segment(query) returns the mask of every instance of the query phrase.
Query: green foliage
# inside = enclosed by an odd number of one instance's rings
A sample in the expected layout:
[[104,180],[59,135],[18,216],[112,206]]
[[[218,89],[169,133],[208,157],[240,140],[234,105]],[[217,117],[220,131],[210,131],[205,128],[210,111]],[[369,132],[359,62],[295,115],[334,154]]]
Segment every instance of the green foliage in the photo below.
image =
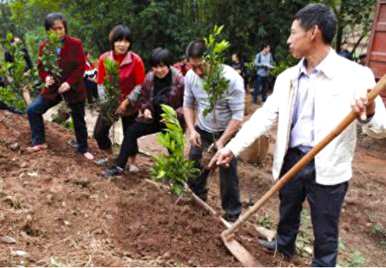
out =
[[371,230],[371,234],[376,238],[379,244],[382,248],[386,250],[386,228],[384,228],[382,224],[378,223],[374,223],[372,226]]
[[229,83],[230,82],[223,77],[223,72],[224,52],[229,48],[230,44],[228,41],[224,40],[219,41],[219,37],[223,29],[223,26],[215,26],[212,33],[208,37],[204,39],[207,47],[207,51],[204,57],[206,64],[208,64],[208,69],[205,77],[204,86],[203,86],[205,91],[208,95],[209,107],[204,110],[203,114],[205,116],[214,110],[216,104],[224,95],[228,88]]
[[[293,1],[273,0],[250,1],[246,0],[170,0],[166,1],[158,0],[118,0],[102,1],[82,0],[75,1],[63,0],[52,1],[48,0],[13,0],[0,2],[0,28],[1,32],[11,31],[19,35],[33,32],[43,25],[44,18],[49,12],[60,11],[65,15],[68,21],[69,33],[80,38],[88,50],[93,50],[97,54],[110,49],[108,35],[113,26],[120,23],[128,25],[131,29],[133,34],[133,50],[143,57],[146,61],[150,55],[152,49],[158,46],[163,46],[169,48],[175,56],[180,57],[190,41],[202,36],[215,25],[224,25],[223,37],[233,42],[226,56],[233,52],[240,52],[246,61],[250,61],[259,49],[263,43],[271,43],[277,62],[285,61],[288,53],[288,47],[286,43],[293,17],[296,12],[310,2],[309,0],[297,0]],[[356,36],[354,40],[367,35],[372,22],[375,0],[316,0],[331,6],[337,14],[338,20],[338,32],[335,46],[339,48],[341,43],[354,33],[363,33],[360,37]]]
[[6,83],[6,87],[2,89],[0,99],[7,104],[20,110],[24,111],[26,107],[23,97],[23,90],[30,90],[33,86],[36,73],[34,69],[26,71],[26,62],[24,57],[23,44],[22,42],[12,42],[14,38],[11,33],[7,33],[6,38],[1,41],[2,47],[9,53],[13,60],[12,62],[3,62],[0,66],[0,76],[4,78]]
[[22,49],[23,44],[20,42],[11,44],[13,37],[12,33],[7,33],[6,39],[2,41],[3,47],[8,51],[13,58],[15,62],[4,62],[1,67],[0,75],[4,77],[9,76],[11,79],[10,87],[14,88],[16,90],[21,90],[21,88],[25,82],[24,74],[26,67],[26,63],[24,59],[24,55]]
[[194,162],[190,160],[185,159],[184,152],[185,139],[183,130],[178,121],[176,111],[170,106],[162,104],[161,107],[163,111],[161,118],[166,127],[164,131],[157,136],[158,143],[168,150],[169,154],[168,155],[162,154],[154,157],[155,162],[150,174],[155,181],[163,181],[169,184],[172,192],[178,196],[184,193],[186,185],[188,179],[198,175],[200,171],[194,167]]
[[265,213],[262,217],[260,217],[258,221],[258,225],[259,225],[268,229],[272,229],[274,225],[274,223],[270,215]]
[[0,87],[0,100],[5,103],[11,107],[15,108],[20,111],[24,111],[26,108],[26,104],[23,98],[19,94],[15,94],[14,90],[9,87]]
[[104,80],[105,96],[99,103],[99,107],[101,114],[104,118],[110,122],[116,121],[119,117],[114,113],[120,104],[119,100],[120,96],[119,73],[119,68],[118,64],[114,61],[106,58],[104,64],[106,72],[106,76]]
[[44,71],[48,73],[53,76],[56,82],[60,79],[62,71],[58,64],[59,58],[57,51],[57,49],[62,47],[62,44],[60,39],[56,33],[54,32],[48,32],[45,46],[43,47],[42,54],[40,59],[42,63]]
[[347,262],[346,266],[351,267],[363,267],[365,263],[366,259],[365,258],[362,254],[362,253],[357,250],[354,250],[351,255],[348,261]]
[[295,65],[296,64],[296,60],[289,55],[287,58],[281,61],[277,64],[275,65],[273,69],[271,69],[270,74],[273,76],[277,76],[288,68]]

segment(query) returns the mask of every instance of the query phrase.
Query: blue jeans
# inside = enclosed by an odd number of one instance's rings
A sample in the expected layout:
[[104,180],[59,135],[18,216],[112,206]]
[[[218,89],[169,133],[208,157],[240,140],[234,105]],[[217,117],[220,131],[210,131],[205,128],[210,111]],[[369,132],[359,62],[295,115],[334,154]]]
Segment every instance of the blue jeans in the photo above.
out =
[[261,75],[256,75],[256,78],[254,86],[253,97],[253,102],[256,103],[257,103],[257,99],[258,95],[261,95],[261,98],[264,103],[267,97],[267,87],[268,77],[260,76]]
[[[45,143],[45,130],[43,118],[43,114],[49,109],[62,101],[60,97],[54,100],[50,101],[46,100],[40,95],[27,107],[27,113],[31,129],[32,141],[33,146]],[[86,123],[84,119],[85,113],[85,102],[79,102],[81,103],[69,104],[68,105],[71,110],[71,116],[74,123],[75,134],[78,145],[77,149],[79,153],[84,153],[88,151],[87,130]]]

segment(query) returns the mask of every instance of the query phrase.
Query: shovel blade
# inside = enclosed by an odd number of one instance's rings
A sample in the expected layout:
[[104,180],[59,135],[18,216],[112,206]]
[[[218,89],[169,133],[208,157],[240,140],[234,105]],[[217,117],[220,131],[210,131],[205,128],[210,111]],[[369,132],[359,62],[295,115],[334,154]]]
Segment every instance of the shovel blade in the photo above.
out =
[[240,244],[233,236],[230,238],[224,237],[226,236],[221,235],[223,242],[227,248],[236,259],[245,267],[262,267],[262,266],[249,251],[247,251],[245,247]]

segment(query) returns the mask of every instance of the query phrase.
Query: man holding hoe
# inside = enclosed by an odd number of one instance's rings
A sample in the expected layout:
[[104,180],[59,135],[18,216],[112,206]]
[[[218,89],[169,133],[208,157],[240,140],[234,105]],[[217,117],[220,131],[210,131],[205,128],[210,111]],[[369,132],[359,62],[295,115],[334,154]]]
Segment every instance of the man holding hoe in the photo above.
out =
[[259,241],[263,246],[272,251],[277,250],[287,257],[293,256],[295,252],[295,241],[299,229],[302,206],[305,199],[309,202],[315,240],[312,266],[336,266],[338,250],[338,228],[340,213],[349,182],[352,176],[352,162],[356,141],[356,126],[360,125],[365,128],[368,134],[375,137],[386,137],[386,111],[384,105],[378,96],[374,103],[367,100],[367,90],[374,87],[374,77],[369,69],[341,57],[332,49],[331,44],[336,31],[336,16],[330,8],[321,4],[309,4],[296,13],[292,24],[290,35],[287,42],[292,55],[300,60],[297,65],[288,69],[278,76],[273,93],[262,108],[258,109],[244,125],[237,135],[212,158],[211,164],[227,165],[243,150],[277,123],[277,141],[273,165],[273,178],[278,179],[300,160],[308,151],[337,126],[340,121],[353,109],[358,113],[358,120],[349,126],[329,144],[306,166],[280,190],[279,220],[276,240],[271,242]]

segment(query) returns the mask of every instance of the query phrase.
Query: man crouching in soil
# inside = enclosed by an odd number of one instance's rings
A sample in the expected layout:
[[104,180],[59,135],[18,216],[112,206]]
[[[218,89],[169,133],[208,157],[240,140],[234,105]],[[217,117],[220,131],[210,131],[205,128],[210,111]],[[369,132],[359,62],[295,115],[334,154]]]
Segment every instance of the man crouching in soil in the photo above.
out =
[[279,75],[274,87],[274,91],[262,108],[258,109],[235,137],[211,160],[219,165],[226,165],[242,151],[278,122],[276,150],[273,165],[273,178],[278,179],[300,160],[309,150],[335,128],[342,119],[353,109],[358,113],[358,121],[352,124],[328,145],[302,170],[280,190],[279,220],[276,240],[271,242],[259,241],[263,246],[272,251],[277,250],[289,258],[295,253],[295,242],[299,227],[303,201],[307,198],[310,208],[314,234],[314,250],[312,266],[335,266],[337,261],[338,247],[338,226],[341,209],[352,173],[352,162],[356,141],[356,128],[358,124],[364,127],[370,135],[379,137],[386,136],[386,113],[384,105],[379,97],[373,102],[368,102],[366,92],[375,86],[373,74],[368,68],[361,66],[336,54],[331,45],[336,29],[336,17],[330,8],[321,4],[309,4],[295,15],[291,28],[291,32],[287,42],[292,55],[301,60],[297,65],[288,69]]

